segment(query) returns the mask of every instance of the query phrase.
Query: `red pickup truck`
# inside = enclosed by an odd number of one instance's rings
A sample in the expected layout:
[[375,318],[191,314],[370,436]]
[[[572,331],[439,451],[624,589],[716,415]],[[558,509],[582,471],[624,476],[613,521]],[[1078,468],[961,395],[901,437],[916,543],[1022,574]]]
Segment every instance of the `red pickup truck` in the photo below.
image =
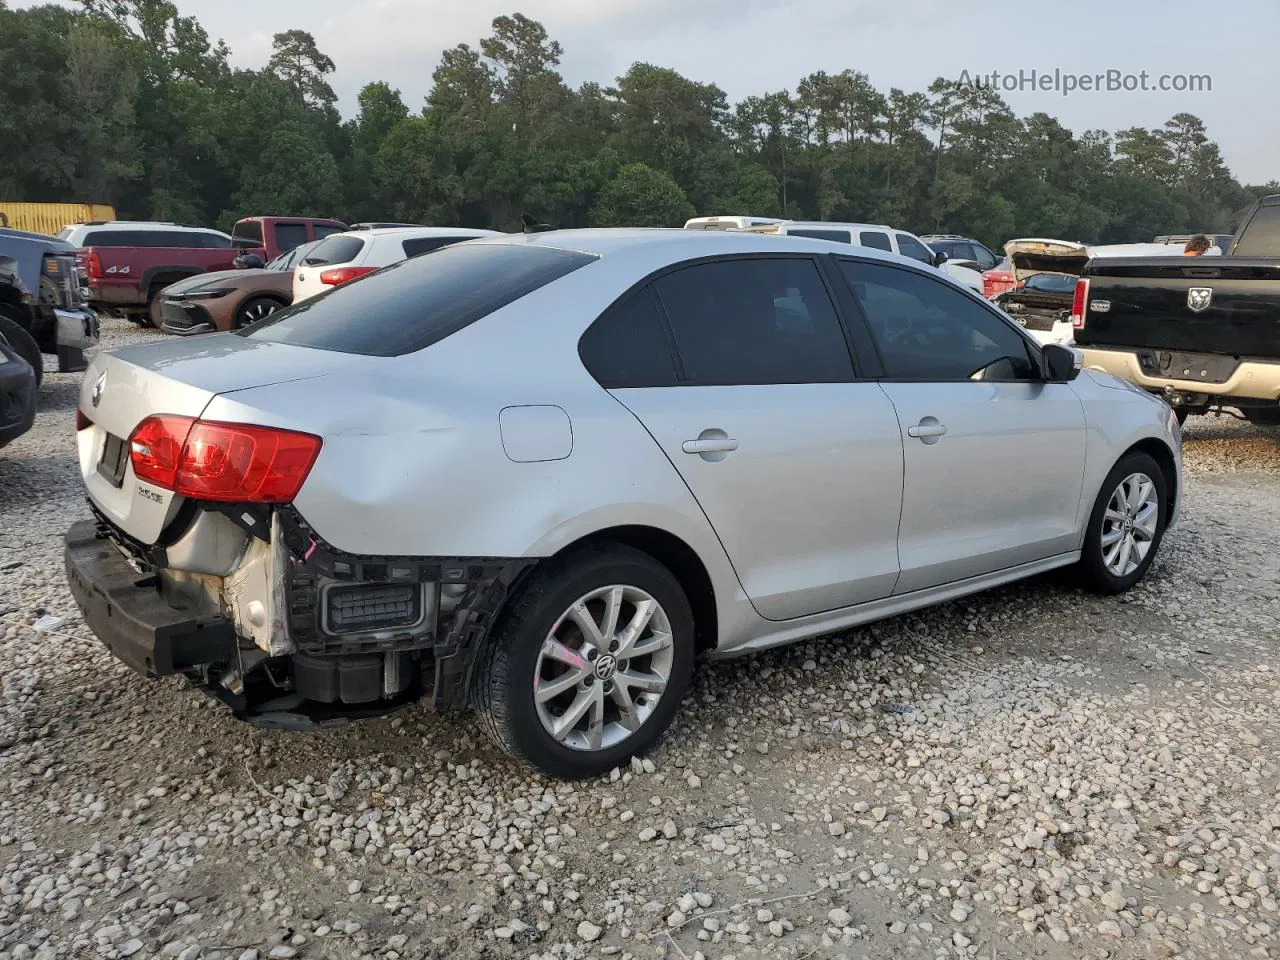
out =
[[303,242],[346,229],[340,221],[305,218],[255,217],[238,221],[230,235],[212,229],[188,227],[170,223],[122,221],[96,222],[68,225],[58,235],[79,249],[78,256],[88,281],[91,304],[100,312],[116,312],[143,326],[159,326],[160,293],[166,286],[199,273],[231,269],[240,254],[255,253],[267,261]]

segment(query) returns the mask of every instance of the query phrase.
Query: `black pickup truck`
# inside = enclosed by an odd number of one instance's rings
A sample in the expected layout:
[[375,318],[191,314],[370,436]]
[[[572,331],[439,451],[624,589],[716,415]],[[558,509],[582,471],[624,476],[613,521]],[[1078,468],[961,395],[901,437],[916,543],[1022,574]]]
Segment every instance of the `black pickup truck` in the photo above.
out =
[[1184,420],[1188,413],[1204,413],[1216,408],[1234,408],[1253,423],[1280,424],[1280,194],[1259,199],[1250,209],[1224,256],[1183,256],[1094,259],[1086,264],[1076,288],[1071,312],[1076,346],[1083,352],[1085,367],[1106,371],[1164,397]]

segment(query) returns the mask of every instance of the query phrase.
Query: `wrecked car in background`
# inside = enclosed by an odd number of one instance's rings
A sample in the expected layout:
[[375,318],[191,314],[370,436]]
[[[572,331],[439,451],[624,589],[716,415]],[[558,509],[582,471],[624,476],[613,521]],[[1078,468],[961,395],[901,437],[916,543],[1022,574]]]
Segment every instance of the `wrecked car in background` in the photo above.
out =
[[8,343],[32,368],[37,382],[42,381],[44,368],[43,354],[56,355],[60,372],[80,372],[86,368],[85,350],[99,341],[98,315],[88,307],[88,294],[74,247],[62,240],[46,235],[10,229],[0,228],[0,332]]

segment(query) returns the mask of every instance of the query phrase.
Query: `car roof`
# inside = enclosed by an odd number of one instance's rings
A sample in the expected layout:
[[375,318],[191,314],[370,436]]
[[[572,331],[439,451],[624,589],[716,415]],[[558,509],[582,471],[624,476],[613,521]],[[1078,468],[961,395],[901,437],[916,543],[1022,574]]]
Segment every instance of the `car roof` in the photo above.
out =
[[837,228],[867,230],[878,230],[888,232],[909,233],[907,231],[881,224],[828,221],[807,221],[789,220],[774,225],[786,228],[801,228],[808,229]]
[[485,237],[501,235],[499,231],[472,228],[452,227],[389,227],[346,231],[341,235],[355,237],[360,239],[385,236],[399,238],[455,236],[476,237]]
[[[778,234],[770,234],[747,231],[708,231],[677,228],[596,228],[559,230],[527,234],[507,234],[475,240],[479,244],[514,244],[544,247],[578,252],[602,258],[662,247],[668,248],[673,260],[739,253],[767,253],[776,251],[827,254],[835,252],[831,241]],[[920,267],[918,262],[894,253],[873,248],[850,245],[843,252],[861,257]]]
[[67,224],[63,229],[91,229],[97,231],[106,231],[150,229],[186,232],[209,232],[224,235],[222,231],[207,227],[194,227],[170,222],[148,221],[108,221],[106,222],[85,222],[73,224]]

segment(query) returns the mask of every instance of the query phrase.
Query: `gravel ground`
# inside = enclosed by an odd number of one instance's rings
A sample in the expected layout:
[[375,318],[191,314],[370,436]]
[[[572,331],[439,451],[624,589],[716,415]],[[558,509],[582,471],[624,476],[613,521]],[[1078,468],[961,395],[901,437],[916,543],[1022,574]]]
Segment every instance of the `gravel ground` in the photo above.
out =
[[[81,624],[63,581],[59,535],[86,512],[75,467],[72,420],[79,375],[48,376],[35,429],[0,454],[0,958],[502,958],[619,956],[623,958],[1244,957],[1280,957],[1280,784],[1277,777],[1280,610],[1280,433],[1196,417],[1188,424],[1185,517],[1145,584],[1119,600],[1089,597],[1050,577],[851,633],[699,671],[677,727],[648,760],[599,780],[570,786],[533,777],[500,757],[465,719],[441,719],[421,709],[319,735],[253,731],[178,682],[145,683],[112,660]],[[107,347],[148,336],[121,323],[107,324]],[[45,614],[63,618],[49,630],[33,626]]]

